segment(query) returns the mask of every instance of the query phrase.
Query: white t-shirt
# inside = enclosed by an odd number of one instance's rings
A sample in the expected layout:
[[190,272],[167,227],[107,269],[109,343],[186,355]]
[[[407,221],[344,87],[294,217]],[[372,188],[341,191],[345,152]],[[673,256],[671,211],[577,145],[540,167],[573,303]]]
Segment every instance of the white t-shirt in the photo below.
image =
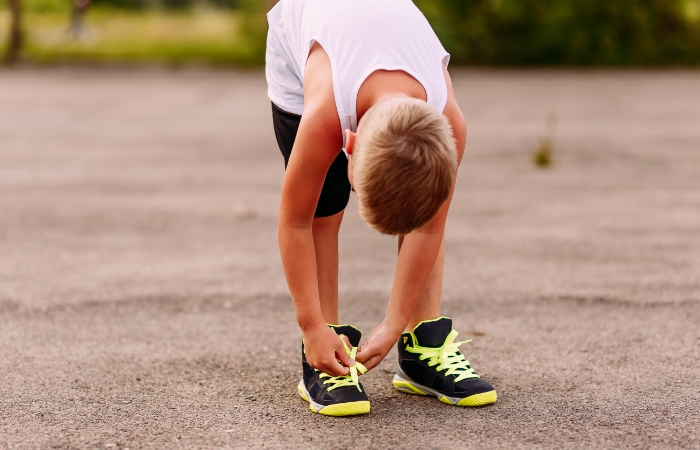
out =
[[443,68],[449,61],[449,55],[445,50],[424,16],[411,0],[282,0],[267,14],[269,25],[266,56],[266,74],[269,98],[280,108],[291,113],[302,115],[304,105],[303,90],[304,69],[312,44],[318,41],[330,59],[335,102],[342,129],[357,130],[356,98],[361,85],[370,74],[378,70],[401,70],[413,76],[425,89],[428,103],[439,112],[443,111],[447,101],[447,91]]

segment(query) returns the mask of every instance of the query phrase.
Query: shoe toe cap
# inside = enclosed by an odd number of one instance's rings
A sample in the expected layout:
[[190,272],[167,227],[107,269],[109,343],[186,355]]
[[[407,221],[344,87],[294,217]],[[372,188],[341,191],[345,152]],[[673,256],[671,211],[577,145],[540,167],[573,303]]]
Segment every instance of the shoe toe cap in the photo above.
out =
[[455,393],[460,395],[467,396],[489,392],[494,391],[494,387],[484,380],[480,378],[474,378],[472,379],[462,380],[455,385]]

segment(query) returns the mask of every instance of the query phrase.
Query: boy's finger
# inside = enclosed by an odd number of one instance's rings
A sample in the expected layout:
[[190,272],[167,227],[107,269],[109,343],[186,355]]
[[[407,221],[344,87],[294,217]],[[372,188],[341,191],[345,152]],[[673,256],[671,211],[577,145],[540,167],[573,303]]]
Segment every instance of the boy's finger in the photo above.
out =
[[351,348],[352,346],[352,345],[349,340],[349,339],[346,335],[342,335],[341,333],[340,337],[346,344],[349,347],[347,348]]
[[326,373],[333,376],[344,376],[349,374],[350,372],[348,368],[342,365],[336,361],[336,362],[328,366],[327,371],[323,369],[324,373]]
[[338,376],[337,373],[338,368],[333,366],[332,364],[320,364],[318,365],[320,366],[315,368],[326,374],[333,376]]
[[377,352],[377,351],[373,349],[371,345],[365,344],[366,345],[362,347],[362,351],[361,353],[359,349],[356,355],[357,362],[358,361],[366,365],[365,362],[372,358],[372,357],[376,356]]
[[374,368],[379,365],[383,358],[379,355],[372,357],[367,360],[363,363],[365,367],[366,367],[368,371]]
[[336,355],[337,357],[341,362],[344,366],[350,367],[355,365],[355,361],[346,353],[344,347],[341,345],[339,349],[336,349]]

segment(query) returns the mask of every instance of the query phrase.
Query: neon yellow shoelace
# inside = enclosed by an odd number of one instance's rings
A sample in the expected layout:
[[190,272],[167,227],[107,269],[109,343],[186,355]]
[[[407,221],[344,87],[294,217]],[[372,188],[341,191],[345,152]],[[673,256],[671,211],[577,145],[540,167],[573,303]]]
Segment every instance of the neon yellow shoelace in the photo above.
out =
[[[366,366],[356,361],[355,365],[349,368],[351,373],[348,375],[337,377],[333,377],[323,372],[320,372],[320,378],[327,379],[322,383],[325,385],[330,385],[328,392],[341,387],[354,386],[361,392],[363,392],[359,384],[359,375],[367,372]],[[352,347],[351,349],[341,337],[346,353],[354,360],[358,349],[358,347]]]
[[430,358],[427,364],[431,367],[437,365],[436,371],[447,370],[446,375],[456,375],[455,382],[470,378],[480,378],[471,367],[469,363],[459,351],[457,347],[472,340],[467,340],[459,342],[453,342],[459,333],[453,329],[447,337],[442,347],[437,348],[411,347],[405,348],[409,352],[419,354],[419,359],[422,360]]

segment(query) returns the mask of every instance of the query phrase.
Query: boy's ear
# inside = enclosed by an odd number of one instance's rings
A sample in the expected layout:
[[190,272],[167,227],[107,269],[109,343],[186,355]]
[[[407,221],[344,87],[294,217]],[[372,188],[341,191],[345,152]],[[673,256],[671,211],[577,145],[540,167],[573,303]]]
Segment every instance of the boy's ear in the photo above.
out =
[[357,134],[354,132],[346,128],[345,133],[346,137],[345,148],[347,154],[349,155],[353,153],[356,138]]

